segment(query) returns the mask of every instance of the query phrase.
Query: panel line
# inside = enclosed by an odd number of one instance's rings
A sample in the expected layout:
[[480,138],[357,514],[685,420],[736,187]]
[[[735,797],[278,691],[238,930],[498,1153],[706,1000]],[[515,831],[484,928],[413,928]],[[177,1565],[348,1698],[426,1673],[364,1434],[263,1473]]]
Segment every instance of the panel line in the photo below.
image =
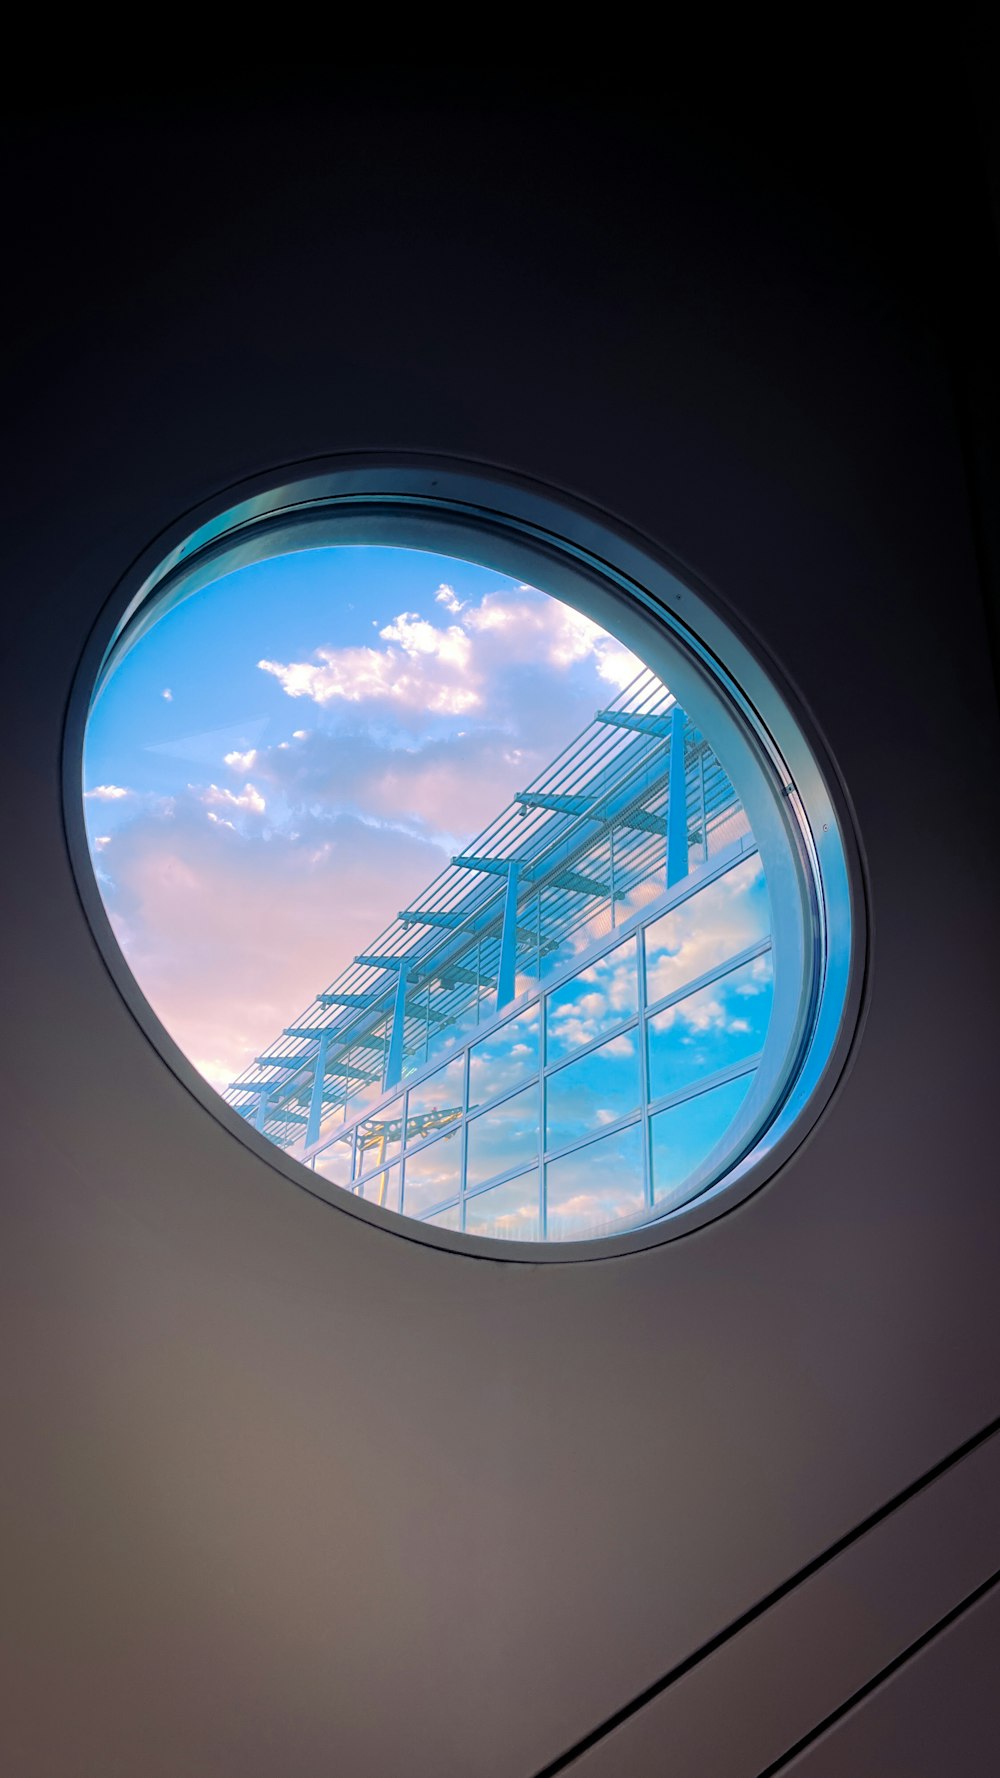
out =
[[[554,1778],[688,1673],[889,1516],[894,1513],[1000,1430],[1000,1415],[857,1524],[792,1575],[661,1676],[560,1755],[533,1774],[533,1778]],[[993,1576],[955,1610],[960,1612],[999,1577]],[[756,1778],[765,1778],[778,1767],[770,1766]],[[932,1635],[948,1621],[944,1619],[927,1636]],[[781,1755],[782,1762],[790,1758],[794,1751]],[[869,1685],[888,1674],[888,1668]],[[919,1642],[909,1652],[914,1652]]]
[[773,1778],[850,1711],[864,1700],[985,1596],[1000,1580],[1000,1570],[997,1570],[909,1645],[781,1755],[758,1773],[755,1778]]

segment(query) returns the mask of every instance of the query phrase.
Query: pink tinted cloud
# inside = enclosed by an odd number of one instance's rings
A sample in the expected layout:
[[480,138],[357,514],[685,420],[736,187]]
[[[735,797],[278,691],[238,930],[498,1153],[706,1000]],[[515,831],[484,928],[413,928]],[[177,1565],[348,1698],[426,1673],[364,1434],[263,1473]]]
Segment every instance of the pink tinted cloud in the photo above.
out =
[[118,832],[102,849],[102,870],[110,880],[109,909],[119,942],[147,1000],[185,1053],[215,1086],[224,1086],[289,1023],[443,866],[444,854],[428,841],[393,829],[370,826],[352,817],[303,823],[296,832],[269,837],[208,820],[205,811],[188,798],[170,819],[142,816]]
[[319,730],[258,755],[254,774],[262,785],[279,790],[293,807],[320,810],[351,808],[385,820],[424,827],[429,833],[472,836],[522,788],[549,758],[549,749],[516,745],[510,736],[486,728],[429,740],[411,748],[388,746],[366,731],[331,732]]

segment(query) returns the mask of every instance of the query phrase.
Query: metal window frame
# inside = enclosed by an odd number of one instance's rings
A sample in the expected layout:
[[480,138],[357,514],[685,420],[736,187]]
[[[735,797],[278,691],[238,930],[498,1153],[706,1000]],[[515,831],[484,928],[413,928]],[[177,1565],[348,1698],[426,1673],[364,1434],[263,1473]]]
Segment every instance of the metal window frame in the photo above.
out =
[[112,934],[89,852],[80,789],[86,721],[95,690],[121,650],[146,631],[165,608],[238,565],[325,542],[381,542],[453,553],[543,586],[615,634],[669,684],[715,749],[743,801],[762,855],[786,953],[799,951],[799,969],[776,968],[776,1007],[787,1036],[787,1066],[770,1107],[754,1102],[745,1112],[746,1150],[693,1203],[623,1235],[558,1244],[503,1242],[468,1236],[379,1210],[338,1187],[326,1201],[398,1238],[450,1249],[461,1256],[538,1263],[593,1263],[682,1237],[752,1195],[780,1172],[820,1116],[854,1055],[868,984],[868,896],[862,856],[848,795],[809,710],[760,638],[751,635],[720,594],[702,584],[663,547],[574,498],[499,469],[425,455],[367,454],[285,466],[220,492],[166,530],[134,561],[110,596],[83,651],[67,712],[63,753],[63,802],[67,845],[78,894],[109,972],[137,1022],[174,1074],[209,1113],[275,1171],[316,1195],[317,1175],[265,1138],[210,1088],[174,1042],[145,999]]

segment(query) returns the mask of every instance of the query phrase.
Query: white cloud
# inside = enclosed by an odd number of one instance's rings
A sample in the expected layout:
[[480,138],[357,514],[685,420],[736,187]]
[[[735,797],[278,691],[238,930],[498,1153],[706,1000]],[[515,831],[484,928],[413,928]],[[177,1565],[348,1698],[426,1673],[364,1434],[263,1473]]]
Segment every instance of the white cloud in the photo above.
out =
[[106,848],[111,839],[111,835],[103,835],[99,836],[95,836],[92,843],[95,850],[100,851]]
[[164,688],[161,694],[162,698],[167,701],[173,701],[173,691],[169,688]]
[[252,770],[258,756],[257,749],[251,748],[245,751],[234,750],[225,754],[224,763],[232,770],[242,773]]
[[[261,815],[266,810],[266,803],[264,798],[252,783],[247,782],[241,794],[237,795],[227,789],[211,784],[204,790],[195,792],[206,807],[222,807]],[[190,790],[195,790],[195,786],[189,786]]]
[[309,660],[283,662],[261,659],[259,668],[275,677],[290,698],[308,697],[320,706],[377,702],[423,716],[458,716],[481,711],[490,719],[518,693],[501,681],[513,669],[547,669],[549,676],[563,676],[586,663],[598,679],[619,689],[638,673],[642,664],[624,646],[570,606],[528,587],[484,595],[477,604],[462,600],[444,583],[433,597],[456,620],[441,627],[414,611],[402,611],[379,629],[379,640],[388,646],[320,646]]
[[118,801],[133,794],[128,788],[111,784],[101,784],[84,793],[86,798],[106,802]]

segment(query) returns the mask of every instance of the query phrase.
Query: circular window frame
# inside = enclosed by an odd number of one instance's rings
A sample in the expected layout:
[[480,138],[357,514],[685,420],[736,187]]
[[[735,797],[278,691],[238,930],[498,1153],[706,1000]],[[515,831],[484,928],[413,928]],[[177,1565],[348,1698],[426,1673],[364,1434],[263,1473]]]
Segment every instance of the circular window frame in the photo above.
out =
[[[774,661],[720,597],[661,548],[599,511],[555,490],[488,466],[430,457],[371,455],[294,464],[231,486],[183,516],[144,550],[107,599],[81,656],[67,708],[63,750],[63,814],[76,888],[105,965],[137,1023],[172,1072],[206,1110],[258,1158],[310,1195],[393,1236],[474,1258],[523,1263],[593,1263],[671,1242],[723,1216],[771,1181],[814,1128],[844,1073],[860,1027],[868,962],[867,896],[862,857],[847,796],[815,722]],[[94,870],[83,817],[82,764],[88,712],[112,661],[152,627],[168,602],[177,603],[224,573],[282,552],[308,532],[310,548],[336,542],[383,542],[453,554],[538,583],[525,567],[545,561],[544,589],[603,624],[613,603],[616,634],[656,671],[656,640],[671,654],[671,683],[697,720],[708,705],[713,747],[723,724],[726,751],[742,756],[733,776],[741,792],[760,777],[760,793],[745,798],[773,898],[767,854],[780,855],[779,827],[813,903],[809,917],[820,933],[805,994],[797,988],[797,1047],[773,1114],[738,1160],[684,1204],[635,1228],[564,1242],[508,1241],[441,1228],[373,1204],[323,1180],[255,1129],[196,1071],[143,994],[113,933]],[[740,1123],[761,1119],[752,1091]],[[761,754],[781,789],[765,786]],[[475,542],[472,550],[453,547],[464,536]]]

